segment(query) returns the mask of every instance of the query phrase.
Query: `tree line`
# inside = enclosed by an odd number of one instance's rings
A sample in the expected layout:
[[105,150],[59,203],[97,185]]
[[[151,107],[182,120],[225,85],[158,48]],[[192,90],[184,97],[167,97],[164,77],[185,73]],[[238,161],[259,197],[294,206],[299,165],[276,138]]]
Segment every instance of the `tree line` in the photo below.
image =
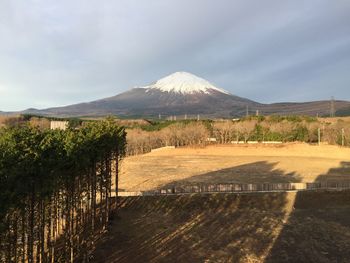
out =
[[125,155],[126,136],[124,128],[117,126],[112,119],[102,121],[87,123],[78,129],[69,129],[65,131],[42,129],[28,125],[0,129],[0,262],[71,262],[78,258],[85,262],[89,261],[96,237],[104,231],[116,203],[111,203],[112,189],[118,190],[118,173],[119,161]]
[[257,141],[262,142],[272,141],[317,143],[320,135],[321,142],[349,146],[350,144],[350,122],[340,119],[330,121],[326,119],[321,119],[305,116],[250,116],[239,120],[216,120],[190,121],[168,122],[161,125],[157,123],[153,126],[130,127],[127,130],[127,155],[131,155],[140,154],[148,152],[152,149],[167,146],[200,146],[213,143],[224,144],[239,142]]

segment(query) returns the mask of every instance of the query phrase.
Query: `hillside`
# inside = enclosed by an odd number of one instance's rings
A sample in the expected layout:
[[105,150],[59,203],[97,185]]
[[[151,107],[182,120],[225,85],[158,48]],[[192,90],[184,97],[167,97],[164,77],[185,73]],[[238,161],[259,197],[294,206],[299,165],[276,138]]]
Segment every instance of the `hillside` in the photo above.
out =
[[93,262],[236,262],[302,262],[348,262],[350,258],[350,192],[311,192],[250,194],[246,195],[224,194],[158,197],[132,197],[120,199],[120,207],[119,218],[113,221],[103,239],[99,240]]
[[345,107],[341,109],[336,111],[336,116],[350,116],[350,107]]
[[[281,115],[302,115],[317,116],[315,115],[324,116],[330,116],[330,101],[311,101],[313,102],[293,103],[286,102],[284,103],[280,103],[266,104],[262,106],[261,112],[266,115],[276,114]],[[334,101],[335,108],[337,111],[335,112],[336,116],[347,116],[350,114],[341,114],[344,110],[349,108],[350,102],[346,101],[336,100],[338,101]]]

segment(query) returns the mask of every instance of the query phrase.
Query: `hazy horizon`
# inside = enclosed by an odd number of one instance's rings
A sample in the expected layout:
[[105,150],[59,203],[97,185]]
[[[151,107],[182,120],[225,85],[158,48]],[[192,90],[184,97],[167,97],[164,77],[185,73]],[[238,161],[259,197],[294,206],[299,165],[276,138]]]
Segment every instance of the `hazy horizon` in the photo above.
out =
[[317,0],[307,1],[281,1],[273,0],[263,1],[183,1],[103,1],[53,1],[33,0],[29,1],[9,0],[0,0],[0,101],[0,111],[13,111],[31,108],[46,108],[86,102],[119,94],[135,86],[145,86],[175,71],[186,71],[194,74],[233,94],[263,103],[286,102],[299,102],[315,100],[328,100],[332,96],[340,100],[350,100],[350,76],[349,72],[350,64],[350,2],[343,0],[335,1]]

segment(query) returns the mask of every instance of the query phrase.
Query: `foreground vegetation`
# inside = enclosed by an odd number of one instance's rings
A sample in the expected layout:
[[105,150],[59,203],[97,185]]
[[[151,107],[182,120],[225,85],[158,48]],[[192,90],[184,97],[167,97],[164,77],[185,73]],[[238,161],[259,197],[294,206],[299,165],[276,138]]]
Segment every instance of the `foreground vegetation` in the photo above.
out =
[[[116,126],[114,120],[107,120],[92,123],[88,123],[78,129],[69,129],[65,131],[41,129],[27,125],[0,129],[0,262],[70,262],[79,257],[86,261],[93,249],[96,236],[106,227],[113,205],[110,201],[112,186],[112,176],[113,170],[117,175],[118,169],[118,161],[124,155],[125,147],[125,129]],[[118,175],[114,184],[117,185]]]

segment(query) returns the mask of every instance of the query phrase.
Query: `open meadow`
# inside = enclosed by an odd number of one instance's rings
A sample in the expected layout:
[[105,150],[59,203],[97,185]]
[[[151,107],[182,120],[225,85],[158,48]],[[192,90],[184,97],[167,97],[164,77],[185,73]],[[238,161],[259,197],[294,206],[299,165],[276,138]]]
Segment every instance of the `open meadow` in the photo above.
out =
[[213,146],[190,148],[161,149],[147,154],[129,157],[123,159],[119,186],[121,190],[131,191],[156,189],[167,186],[200,183],[273,183],[296,182],[339,181],[350,181],[350,148],[328,145],[313,145],[297,143],[286,144],[271,145],[265,144],[243,145]]

